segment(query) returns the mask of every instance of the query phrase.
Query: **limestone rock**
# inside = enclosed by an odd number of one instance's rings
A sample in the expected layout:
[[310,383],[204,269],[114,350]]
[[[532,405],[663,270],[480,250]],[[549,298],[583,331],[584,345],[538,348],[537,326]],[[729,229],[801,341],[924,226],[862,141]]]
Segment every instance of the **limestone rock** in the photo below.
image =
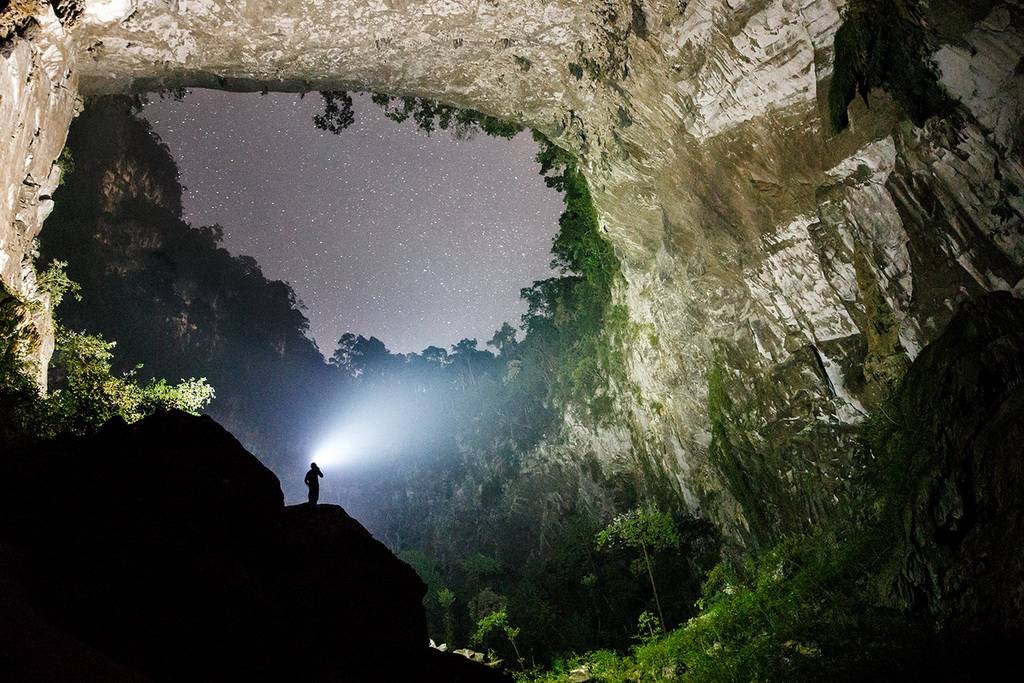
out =
[[[67,28],[77,14],[77,2],[39,3],[10,3],[0,11],[0,181],[0,280],[7,289],[25,301],[39,301],[46,309],[47,297],[38,290],[33,269],[26,262],[33,249],[32,245],[53,206],[52,196],[60,181],[61,169],[57,161],[65,142],[69,125],[79,108],[75,52],[69,43]],[[40,340],[36,358],[39,366],[37,380],[45,388],[46,366],[53,351],[53,328],[48,314],[33,316],[32,323]],[[33,8],[33,13],[26,13],[26,6]]]

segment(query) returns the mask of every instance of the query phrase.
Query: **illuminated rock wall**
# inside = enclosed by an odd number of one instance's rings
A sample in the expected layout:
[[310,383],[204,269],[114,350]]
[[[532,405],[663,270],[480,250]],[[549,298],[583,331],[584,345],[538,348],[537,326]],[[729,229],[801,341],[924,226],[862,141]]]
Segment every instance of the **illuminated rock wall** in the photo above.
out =
[[[431,97],[522,121],[581,155],[607,235],[623,262],[625,282],[616,295],[635,323],[627,348],[628,380],[617,387],[619,418],[615,428],[592,429],[568,406],[564,444],[548,444],[535,457],[572,459],[593,452],[610,475],[634,477],[642,491],[705,512],[740,542],[768,541],[780,532],[816,524],[844,497],[849,478],[863,466],[856,445],[856,425],[876,406],[916,354],[941,331],[962,299],[992,289],[1020,290],[1024,271],[1024,166],[1021,159],[1022,9],[1019,0],[984,0],[967,8],[936,1],[921,20],[939,22],[933,57],[942,87],[958,105],[956,114],[915,127],[894,99],[879,91],[850,105],[850,129],[835,136],[828,121],[827,100],[844,0],[388,0],[314,1],[112,0],[87,3],[64,64],[76,68],[84,94],[194,85],[249,90],[370,89]],[[52,111],[41,104],[9,110],[37,116],[46,135],[62,139],[73,105]],[[48,167],[60,148],[56,143],[35,155],[20,147],[3,161],[5,192],[21,181],[7,175],[31,158]],[[26,248],[4,233],[5,263],[20,262]],[[9,231],[11,209],[6,209],[0,229]],[[73,101],[74,73],[63,91]],[[44,55],[44,44],[33,38],[31,48]]]
[[13,295],[27,302],[39,301],[44,306],[31,308],[29,324],[38,362],[38,382],[45,387],[47,363],[53,351],[53,329],[46,308],[45,295],[39,292],[30,260],[34,241],[53,206],[52,195],[60,181],[61,169],[57,161],[66,140],[68,128],[79,107],[75,53],[67,32],[77,13],[76,2],[12,2],[0,14],[0,284]]

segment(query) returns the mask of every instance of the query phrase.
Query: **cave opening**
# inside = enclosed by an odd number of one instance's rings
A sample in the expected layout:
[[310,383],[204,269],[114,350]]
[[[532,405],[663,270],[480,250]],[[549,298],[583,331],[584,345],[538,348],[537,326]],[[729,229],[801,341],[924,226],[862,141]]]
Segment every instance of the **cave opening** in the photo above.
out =
[[[623,360],[610,340],[627,327],[625,310],[611,300],[620,266],[599,225],[586,180],[573,158],[536,132],[427,100],[334,92],[307,95],[199,91],[94,98],[74,123],[62,161],[65,175],[39,248],[41,278],[60,290],[58,348],[51,369],[51,396],[60,396],[85,374],[130,393],[137,384],[211,415],[278,475],[288,503],[305,500],[304,472],[312,459],[325,471],[319,502],[341,505],[419,573],[431,589],[424,603],[434,636],[467,642],[478,619],[508,607],[526,616],[551,601],[532,592],[560,593],[576,574],[552,578],[546,554],[568,543],[593,575],[624,584],[611,603],[586,607],[612,616],[589,618],[558,647],[621,639],[647,598],[643,585],[632,585],[627,553],[597,568],[593,512],[573,506],[543,534],[524,526],[543,512],[522,510],[578,486],[576,478],[604,479],[596,462],[583,474],[531,475],[529,453],[558,430],[570,395],[600,424],[613,420],[611,384],[621,377]],[[690,569],[660,557],[659,571],[678,580],[666,591],[672,620],[696,591]],[[628,481],[608,484],[606,494],[632,505],[637,492]],[[453,613],[441,590],[451,591],[467,604]],[[525,639],[527,647],[542,647],[546,626]],[[575,611],[583,594],[558,608]],[[217,393],[208,405],[205,382]]]
[[[274,378],[249,375],[240,383],[223,355],[253,359],[248,343],[299,365],[320,354],[334,370],[364,381],[372,371],[359,357],[376,355],[390,364],[411,364],[423,357],[445,366],[458,354],[479,354],[478,365],[522,338],[521,319],[528,308],[519,291],[558,275],[551,251],[564,203],[560,192],[546,184],[537,164],[538,142],[515,126],[490,136],[472,122],[453,125],[422,110],[440,105],[417,100],[414,120],[381,95],[347,95],[346,131],[338,127],[334,92],[308,96],[185,90],[128,98],[101,98],[93,101],[73,128],[63,160],[68,169],[58,206],[41,246],[42,262],[67,261],[70,278],[82,287],[78,296],[66,298],[59,315],[71,328],[94,331],[117,343],[113,365],[122,373],[136,367],[143,378],[215,375],[225,387],[210,409],[263,456],[277,467],[323,448],[262,441],[255,433],[281,429],[280,421],[238,412],[258,382],[279,410],[291,411],[273,391]],[[395,409],[380,406],[372,422]],[[400,448],[423,445],[411,439]]]

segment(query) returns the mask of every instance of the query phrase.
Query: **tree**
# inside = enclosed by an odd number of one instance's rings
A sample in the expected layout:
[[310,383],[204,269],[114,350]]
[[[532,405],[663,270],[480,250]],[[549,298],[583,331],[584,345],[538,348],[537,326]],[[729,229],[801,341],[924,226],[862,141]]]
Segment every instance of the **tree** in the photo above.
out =
[[215,397],[214,389],[202,378],[189,378],[176,385],[170,385],[165,379],[153,379],[144,384],[138,384],[135,370],[119,377],[112,372],[114,342],[107,342],[100,336],[73,332],[60,328],[57,337],[56,369],[60,378],[57,388],[45,400],[48,405],[53,433],[68,432],[78,434],[92,433],[113,416],[119,416],[129,423],[136,421],[159,410],[177,409],[197,415]]
[[381,93],[372,93],[371,100],[382,108],[386,117],[400,124],[411,118],[419,128],[429,134],[437,130],[450,131],[454,139],[466,139],[472,137],[479,130],[490,136],[511,139],[522,130],[521,126],[512,122],[492,117],[471,109],[462,109],[424,98],[408,97],[397,98]]
[[488,351],[477,350],[477,339],[464,338],[451,347],[451,352],[448,357],[454,365],[465,369],[465,374],[469,379],[471,384],[476,385],[476,376],[480,370],[484,368],[489,361],[493,360],[493,356]]
[[337,348],[328,362],[352,377],[357,377],[369,374],[380,374],[394,358],[383,342],[375,337],[368,338],[348,332],[339,339]]
[[320,93],[324,101],[324,110],[313,118],[314,124],[318,129],[338,135],[354,123],[353,99],[347,91],[325,91]]
[[453,607],[456,597],[454,591],[446,587],[437,590],[435,594],[435,598],[439,606],[443,610],[444,619],[445,637],[449,650],[453,648],[455,636],[455,624]]
[[424,349],[420,355],[428,364],[443,368],[448,365],[450,361],[448,352],[443,348],[431,345]]
[[504,322],[499,330],[496,331],[491,339],[487,343],[487,345],[497,350],[499,357],[504,358],[510,357],[515,351],[518,345],[517,338],[517,330],[507,322]]
[[670,515],[649,507],[639,507],[626,513],[618,515],[603,529],[596,536],[597,545],[599,549],[622,547],[641,551],[642,557],[650,582],[662,629],[667,630],[651,566],[651,555],[666,549],[679,547],[679,538],[675,528],[675,524]]
[[521,668],[525,670],[524,660],[519,651],[516,640],[520,633],[520,628],[510,625],[506,608],[490,613],[478,621],[476,631],[473,636],[472,641],[474,645],[481,644],[490,633],[497,632],[505,636],[511,645]]

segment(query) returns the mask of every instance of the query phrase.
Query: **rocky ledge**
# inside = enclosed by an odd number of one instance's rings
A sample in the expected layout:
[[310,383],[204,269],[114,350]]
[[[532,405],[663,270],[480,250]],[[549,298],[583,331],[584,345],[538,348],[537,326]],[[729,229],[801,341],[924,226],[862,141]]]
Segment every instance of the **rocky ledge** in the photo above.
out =
[[171,411],[131,425],[112,420],[94,438],[61,440],[22,453],[4,454],[0,471],[0,668],[19,680],[391,680],[502,681],[506,677],[480,664],[430,648],[422,605],[426,588],[417,575],[338,506],[285,506],[278,479],[213,420]]

